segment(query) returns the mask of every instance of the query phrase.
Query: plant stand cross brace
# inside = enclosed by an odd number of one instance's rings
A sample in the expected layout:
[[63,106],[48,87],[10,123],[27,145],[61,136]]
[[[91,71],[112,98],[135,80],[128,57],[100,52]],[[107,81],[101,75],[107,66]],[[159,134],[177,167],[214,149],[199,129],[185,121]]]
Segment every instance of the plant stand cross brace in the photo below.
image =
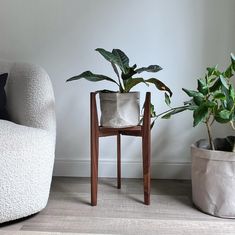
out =
[[151,146],[151,131],[150,102],[151,96],[150,92],[147,91],[144,106],[144,110],[143,125],[136,126],[127,128],[111,128],[99,126],[96,101],[96,93],[92,92],[90,95],[90,113],[91,121],[90,125],[91,137],[91,183],[91,205],[96,207],[97,203],[98,175],[98,168],[99,146],[99,138],[109,136],[117,136],[117,188],[120,189],[121,187],[121,135],[125,135],[132,136],[142,137],[142,144],[143,166],[144,195],[144,203],[148,206],[150,203],[150,189],[151,185],[150,170]]

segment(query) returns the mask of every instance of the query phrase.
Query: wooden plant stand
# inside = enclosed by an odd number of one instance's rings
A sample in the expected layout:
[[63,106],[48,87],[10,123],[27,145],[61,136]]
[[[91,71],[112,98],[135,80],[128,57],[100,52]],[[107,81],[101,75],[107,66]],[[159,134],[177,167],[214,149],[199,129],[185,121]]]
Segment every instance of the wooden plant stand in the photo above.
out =
[[125,135],[132,136],[142,137],[142,144],[143,166],[144,195],[144,203],[149,206],[150,202],[150,192],[151,184],[150,169],[151,147],[151,131],[150,104],[151,96],[150,92],[147,92],[145,100],[144,109],[143,125],[136,126],[127,128],[110,128],[99,126],[96,101],[96,93],[92,92],[90,95],[90,122],[91,140],[90,144],[91,150],[91,205],[96,207],[97,203],[98,174],[99,141],[99,137],[113,136],[117,136],[117,188],[120,189],[121,187],[121,135]]

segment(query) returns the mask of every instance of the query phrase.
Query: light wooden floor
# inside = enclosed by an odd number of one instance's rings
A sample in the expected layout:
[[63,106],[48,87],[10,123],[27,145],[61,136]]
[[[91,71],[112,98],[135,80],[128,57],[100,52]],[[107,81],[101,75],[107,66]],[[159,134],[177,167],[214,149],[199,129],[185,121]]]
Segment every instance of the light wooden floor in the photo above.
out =
[[235,235],[235,220],[229,219],[221,219],[204,214],[193,207],[191,200],[191,188],[190,181],[164,180],[152,180],[152,187],[151,205],[147,206],[142,203],[143,198],[142,189],[142,181],[133,179],[124,179],[121,191],[115,188],[116,183],[116,179],[101,179],[100,181],[97,207],[92,207],[89,205],[90,199],[90,188],[89,179],[85,178],[54,178],[53,180],[50,198],[47,206],[42,212],[27,219],[11,224],[6,224],[0,227],[0,235],[16,234],[27,235],[33,234],[38,235],[61,234],[72,234],[76,233],[83,234],[120,234],[149,235],[153,234],[158,235],[164,234],[185,235],[202,235],[206,234],[223,235]]

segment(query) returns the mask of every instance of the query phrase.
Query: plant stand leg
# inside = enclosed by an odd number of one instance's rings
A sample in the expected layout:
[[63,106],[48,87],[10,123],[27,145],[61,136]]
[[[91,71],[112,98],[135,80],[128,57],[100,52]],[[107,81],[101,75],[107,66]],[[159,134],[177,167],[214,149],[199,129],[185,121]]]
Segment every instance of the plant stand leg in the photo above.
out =
[[146,205],[150,205],[150,199],[151,181],[151,175],[150,170],[151,172],[150,165],[150,135],[146,136],[145,135],[142,139],[143,155],[143,171],[144,189],[144,202]]
[[98,128],[97,113],[96,106],[95,95],[93,92],[91,95],[91,125],[90,130],[91,130],[90,134],[91,138],[90,142],[91,166],[91,204],[92,206],[96,206],[97,204],[97,200],[98,180],[98,169],[99,141],[99,133]]
[[146,205],[150,205],[150,199],[151,181],[151,168],[150,164],[151,158],[151,120],[150,107],[151,101],[150,103],[151,98],[151,94],[147,91],[144,107],[144,114],[142,130],[142,144],[143,164],[143,170],[144,190],[144,202]]
[[117,188],[120,189],[121,189],[121,137],[120,133],[118,133],[117,138]]
[[94,137],[96,136],[94,135],[92,136],[91,147],[91,204],[92,206],[96,206],[97,204],[97,198],[98,180],[98,161],[99,143],[99,139]]

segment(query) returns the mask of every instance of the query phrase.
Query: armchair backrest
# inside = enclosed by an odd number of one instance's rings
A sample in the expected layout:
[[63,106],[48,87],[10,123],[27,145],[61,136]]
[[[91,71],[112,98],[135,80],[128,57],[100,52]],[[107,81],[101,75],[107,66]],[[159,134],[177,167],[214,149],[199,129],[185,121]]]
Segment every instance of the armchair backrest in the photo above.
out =
[[4,72],[8,72],[9,74],[7,82],[7,109],[9,113],[11,120],[15,123],[31,127],[38,128],[46,130],[51,131],[55,133],[56,124],[55,115],[55,106],[54,95],[52,85],[49,77],[47,73],[40,66],[24,63],[15,63],[1,62],[0,60],[0,73]]

